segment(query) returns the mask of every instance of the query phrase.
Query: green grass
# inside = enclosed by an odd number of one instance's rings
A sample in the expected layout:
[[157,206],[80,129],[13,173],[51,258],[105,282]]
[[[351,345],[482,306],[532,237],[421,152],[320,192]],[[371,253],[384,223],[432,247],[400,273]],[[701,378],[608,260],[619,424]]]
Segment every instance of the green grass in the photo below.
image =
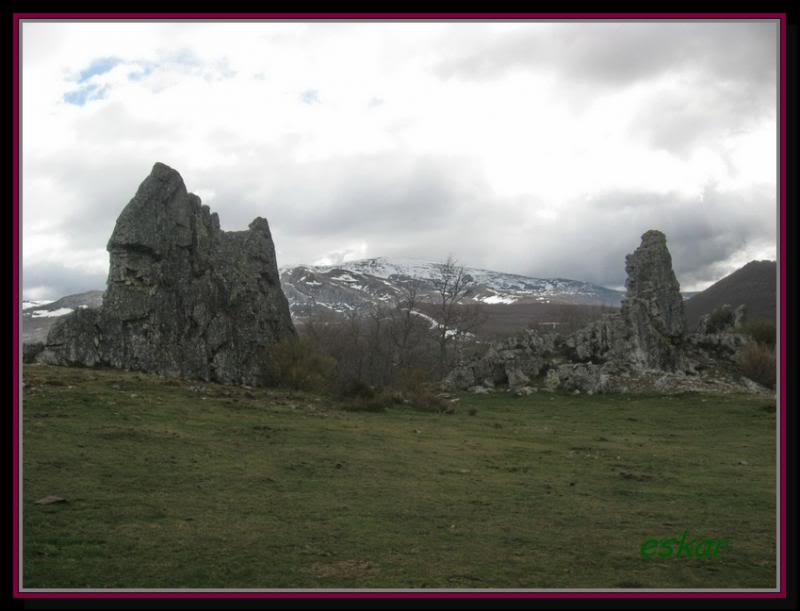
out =
[[[537,394],[523,399],[506,395],[462,396],[456,414],[434,414],[395,408],[379,413],[345,411],[316,395],[170,381],[146,374],[30,366],[24,369],[23,575],[26,588],[672,588],[772,588],[775,581],[775,414],[764,397],[728,396],[633,397]],[[732,542],[716,559],[641,559],[640,546],[646,539],[676,536],[685,529],[693,536],[722,537]],[[65,497],[67,502],[41,506],[34,501],[50,494]]]

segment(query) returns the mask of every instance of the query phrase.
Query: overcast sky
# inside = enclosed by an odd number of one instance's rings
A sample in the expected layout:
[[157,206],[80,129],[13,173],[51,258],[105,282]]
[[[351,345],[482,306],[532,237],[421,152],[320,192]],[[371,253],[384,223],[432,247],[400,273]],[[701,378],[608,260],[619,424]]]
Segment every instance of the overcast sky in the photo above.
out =
[[218,213],[223,230],[243,230],[256,215],[269,219],[280,265],[327,263],[376,256],[421,257],[439,261],[451,253],[466,265],[543,277],[567,277],[619,288],[624,282],[624,256],[638,246],[641,234],[652,227],[665,231],[682,290],[700,290],[752,259],[776,259],[777,85],[778,22],[652,23],[24,23],[22,32],[23,120],[23,296],[47,299],[104,286],[109,263],[105,246],[118,215],[157,160],[179,170],[188,188]]

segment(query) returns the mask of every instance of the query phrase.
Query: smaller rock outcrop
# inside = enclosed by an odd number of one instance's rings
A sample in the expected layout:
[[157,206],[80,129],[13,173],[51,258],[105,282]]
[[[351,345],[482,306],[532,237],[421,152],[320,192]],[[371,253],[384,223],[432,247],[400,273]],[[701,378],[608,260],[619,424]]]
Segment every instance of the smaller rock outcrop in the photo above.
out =
[[34,363],[38,357],[43,352],[45,345],[43,342],[35,342],[31,343],[27,343],[23,344],[22,361],[26,364]]
[[554,357],[560,348],[559,339],[556,334],[540,334],[532,330],[528,330],[521,335],[491,343],[484,355],[476,359],[472,359],[453,369],[445,379],[445,385],[452,388],[463,389],[481,385],[493,388],[496,385],[508,385],[511,389],[528,385],[531,379],[540,376],[549,358]]
[[459,365],[442,381],[446,387],[459,389],[476,388],[487,382],[493,385],[504,385],[511,391],[530,386],[536,378],[544,389],[588,393],[642,390],[662,392],[752,390],[752,383],[736,375],[731,366],[737,351],[748,339],[735,332],[744,317],[744,308],[729,309],[716,316],[727,321],[719,330],[711,333],[708,322],[700,334],[687,334],[683,301],[663,232],[652,230],[643,234],[640,246],[626,258],[627,292],[619,312],[608,314],[565,337],[528,330],[519,336],[492,343],[482,356]]
[[705,334],[733,332],[742,326],[746,318],[746,307],[743,303],[734,309],[728,304],[723,304],[722,306],[705,315],[701,316],[695,331],[698,334]]

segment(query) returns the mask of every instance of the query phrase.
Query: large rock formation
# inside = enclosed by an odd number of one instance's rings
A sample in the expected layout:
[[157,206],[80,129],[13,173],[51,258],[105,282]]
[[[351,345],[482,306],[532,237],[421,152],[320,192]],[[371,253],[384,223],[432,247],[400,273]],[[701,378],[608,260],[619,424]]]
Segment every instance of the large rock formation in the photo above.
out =
[[752,382],[739,380],[725,365],[731,363],[736,351],[746,340],[744,336],[727,333],[712,335],[687,335],[683,302],[663,233],[652,230],[645,233],[637,250],[626,257],[627,293],[620,311],[607,315],[566,337],[553,334],[542,335],[530,330],[518,336],[493,343],[481,357],[461,364],[444,379],[444,386],[453,389],[483,388],[506,384],[511,390],[533,384],[533,378],[539,378],[543,388],[594,393],[613,391],[646,390],[658,392],[752,390]]
[[286,299],[281,289],[272,238],[266,219],[256,218],[246,231],[221,232],[218,217],[193,194],[188,192],[178,172],[158,162],[119,217],[107,247],[110,254],[110,270],[102,308],[78,310],[55,325],[49,333],[40,361],[56,365],[106,366],[229,383],[260,384],[266,382],[270,373],[270,349],[276,342],[295,335]]
[[572,351],[571,360],[601,362],[613,361],[636,371],[674,371],[686,369],[688,365],[681,350],[686,331],[686,322],[680,288],[672,268],[671,256],[667,248],[665,235],[659,231],[651,230],[642,235],[640,246],[626,258],[626,295],[619,313],[606,316],[576,332],[566,339],[566,344]]
[[650,230],[643,234],[641,244],[634,253],[626,257],[626,283],[627,295],[622,304],[621,316],[630,332],[631,345],[630,358],[633,365],[643,370],[653,369],[673,371],[682,366],[680,344],[686,332],[686,321],[680,287],[673,271],[671,257],[666,245],[666,237],[661,231]]

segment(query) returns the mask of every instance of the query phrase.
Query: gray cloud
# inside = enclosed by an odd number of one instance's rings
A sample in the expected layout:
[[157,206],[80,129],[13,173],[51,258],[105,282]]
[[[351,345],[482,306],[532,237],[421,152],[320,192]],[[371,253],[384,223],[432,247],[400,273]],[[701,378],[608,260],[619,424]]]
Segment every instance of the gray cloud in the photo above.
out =
[[560,274],[609,286],[623,286],[625,278],[624,257],[639,245],[641,236],[647,229],[658,229],[666,234],[676,273],[682,286],[688,290],[714,282],[735,269],[734,260],[755,258],[755,253],[775,245],[775,190],[770,185],[735,193],[722,193],[709,187],[701,198],[684,197],[677,194],[617,192],[598,194],[587,201],[576,203],[570,214],[577,222],[560,223],[544,235],[527,269],[532,275],[553,275],[547,270],[558,270]]
[[[30,161],[30,172],[47,176],[59,189],[66,199],[74,198],[80,204],[68,209],[61,224],[52,228],[55,233],[60,233],[67,237],[73,249],[104,248],[113,229],[116,219],[124,206],[133,196],[140,182],[146,177],[153,165],[153,159],[144,159],[142,155],[129,155],[118,153],[110,157],[101,159],[89,159],[66,154]],[[62,208],[60,200],[45,203],[37,202],[41,210]]]
[[[224,230],[241,230],[257,216],[267,217],[276,240],[281,263],[309,263],[334,250],[347,250],[349,243],[367,243],[371,255],[435,252],[440,257],[455,249],[451,235],[465,219],[469,219],[482,198],[488,198],[488,189],[471,163],[451,157],[416,157],[394,153],[363,155],[297,164],[286,161],[286,152],[274,147],[261,147],[255,161],[223,168],[181,167],[166,156],[153,159],[117,152],[113,157],[89,161],[64,154],[35,162],[31,171],[48,175],[63,193],[75,193],[81,205],[71,209],[62,222],[47,230],[65,236],[68,250],[105,248],[117,217],[158,159],[180,171],[190,192],[213,192],[213,197],[204,201],[219,215]],[[30,267],[36,271],[24,278],[24,287],[51,286],[55,292],[63,286],[61,269],[52,269],[52,281],[47,281],[47,266]],[[82,279],[99,277],[77,274]],[[431,250],[430,244],[443,245]]]
[[488,33],[479,37],[453,29],[451,36],[470,36],[470,52],[439,61],[433,69],[440,77],[496,78],[513,69],[526,69],[558,73],[562,78],[589,80],[593,85],[624,86],[642,80],[651,80],[668,71],[689,70],[707,71],[717,79],[764,83],[774,78],[777,37],[777,24],[772,22],[729,22],[723,23],[584,23],[552,24],[542,30],[523,25],[511,33]]
[[112,140],[119,146],[134,142],[139,146],[152,146],[171,141],[180,135],[174,125],[154,119],[147,120],[137,119],[118,101],[113,101],[94,113],[89,117],[81,117],[74,120],[75,131],[81,136],[82,141],[105,143]]
[[[148,120],[136,119],[113,96],[86,115],[69,119],[81,142],[68,146],[34,149],[24,157],[26,175],[51,182],[64,200],[25,203],[40,219],[64,219],[46,230],[67,239],[66,249],[77,252],[104,248],[120,212],[157,160],[172,166],[182,173],[188,189],[198,193],[219,215],[224,230],[243,230],[256,215],[266,217],[271,225],[281,265],[313,262],[324,255],[366,252],[367,256],[415,256],[441,261],[451,252],[467,265],[547,277],[561,276],[617,287],[624,282],[624,256],[635,249],[643,232],[652,227],[666,232],[677,274],[684,288],[707,284],[732,271],[735,264],[775,246],[775,186],[758,185],[731,193],[708,187],[702,199],[648,190],[592,192],[560,211],[536,195],[499,196],[484,174],[481,156],[423,155],[413,150],[431,150],[404,142],[426,109],[396,113],[384,131],[397,148],[382,153],[347,155],[333,151],[330,157],[304,162],[302,152],[315,150],[314,128],[297,125],[284,135],[269,133],[255,122],[250,133],[240,133],[228,122],[210,123],[194,142],[203,150],[194,156],[193,144],[157,111]],[[730,23],[550,24],[540,30],[524,26],[496,35],[477,27],[453,27],[433,50],[422,49],[443,87],[447,79],[469,80],[489,87],[511,71],[531,71],[554,77],[554,87],[541,95],[574,109],[610,92],[633,91],[638,107],[618,122],[633,150],[659,148],[685,160],[702,144],[724,158],[728,137],[774,120],[776,25],[769,23]],[[24,263],[24,288],[50,287],[51,297],[104,286],[106,276],[33,261]],[[204,67],[193,51],[167,53],[169,70],[230,79],[238,66],[223,59]],[[398,105],[390,90],[376,92],[385,108],[364,112],[365,120]],[[531,193],[536,193],[536,177],[548,168],[531,164]],[[289,34],[294,41],[308,32]],[[604,146],[602,139],[586,145]]]
[[668,91],[654,92],[638,112],[632,118],[628,133],[645,141],[648,145],[685,157],[698,145],[716,145],[719,140],[746,132],[766,120],[775,124],[776,115],[774,83],[770,86],[742,81],[732,81],[710,77],[696,80],[690,87]]
[[677,79],[668,90],[656,90],[631,120],[629,133],[653,146],[681,156],[687,156],[693,146],[743,131],[766,118],[774,121],[777,80],[777,23],[761,22],[692,23],[650,23],[559,24],[540,30],[523,26],[509,34],[488,34],[470,39],[470,52],[440,61],[433,69],[440,77],[485,80],[497,79],[512,70],[528,70],[557,76],[564,94],[563,101],[579,107],[605,91],[614,91],[669,75]]
[[461,210],[471,207],[486,187],[476,183],[469,164],[442,157],[416,157],[394,153],[350,157],[296,165],[287,173],[267,197],[275,208],[274,221],[294,234],[325,233],[329,235],[362,235],[366,233],[381,235],[394,231],[413,232],[430,225],[447,224],[448,218],[459,216]]
[[[296,165],[264,162],[269,178],[259,181],[256,168],[239,166],[220,171],[193,169],[183,174],[189,190],[212,189],[216,194],[209,205],[220,214],[224,229],[242,229],[257,215],[269,218],[281,264],[310,263],[327,253],[346,251],[359,243],[368,245],[367,256],[416,256],[439,260],[451,253],[468,265],[538,276],[575,278],[609,286],[624,284],[624,256],[635,249],[643,232],[652,227],[666,232],[676,272],[685,289],[709,283],[734,270],[730,262],[775,243],[775,192],[769,185],[742,192],[724,194],[709,187],[702,199],[650,192],[608,192],[579,201],[553,219],[542,220],[534,214],[541,202],[531,197],[497,198],[469,164],[446,158],[406,158],[392,153]],[[104,247],[117,216],[151,168],[151,162],[116,159],[107,166],[83,167],[59,161],[57,177],[68,189],[87,184],[85,205],[54,230],[69,234],[72,249]],[[55,297],[73,291],[104,287],[105,275],[82,273],[59,266],[25,265],[24,287],[50,286]]]
[[108,273],[86,272],[55,263],[49,264],[35,263],[24,265],[22,272],[23,289],[45,288],[45,292],[41,297],[54,299],[64,296],[92,290],[104,290]]

